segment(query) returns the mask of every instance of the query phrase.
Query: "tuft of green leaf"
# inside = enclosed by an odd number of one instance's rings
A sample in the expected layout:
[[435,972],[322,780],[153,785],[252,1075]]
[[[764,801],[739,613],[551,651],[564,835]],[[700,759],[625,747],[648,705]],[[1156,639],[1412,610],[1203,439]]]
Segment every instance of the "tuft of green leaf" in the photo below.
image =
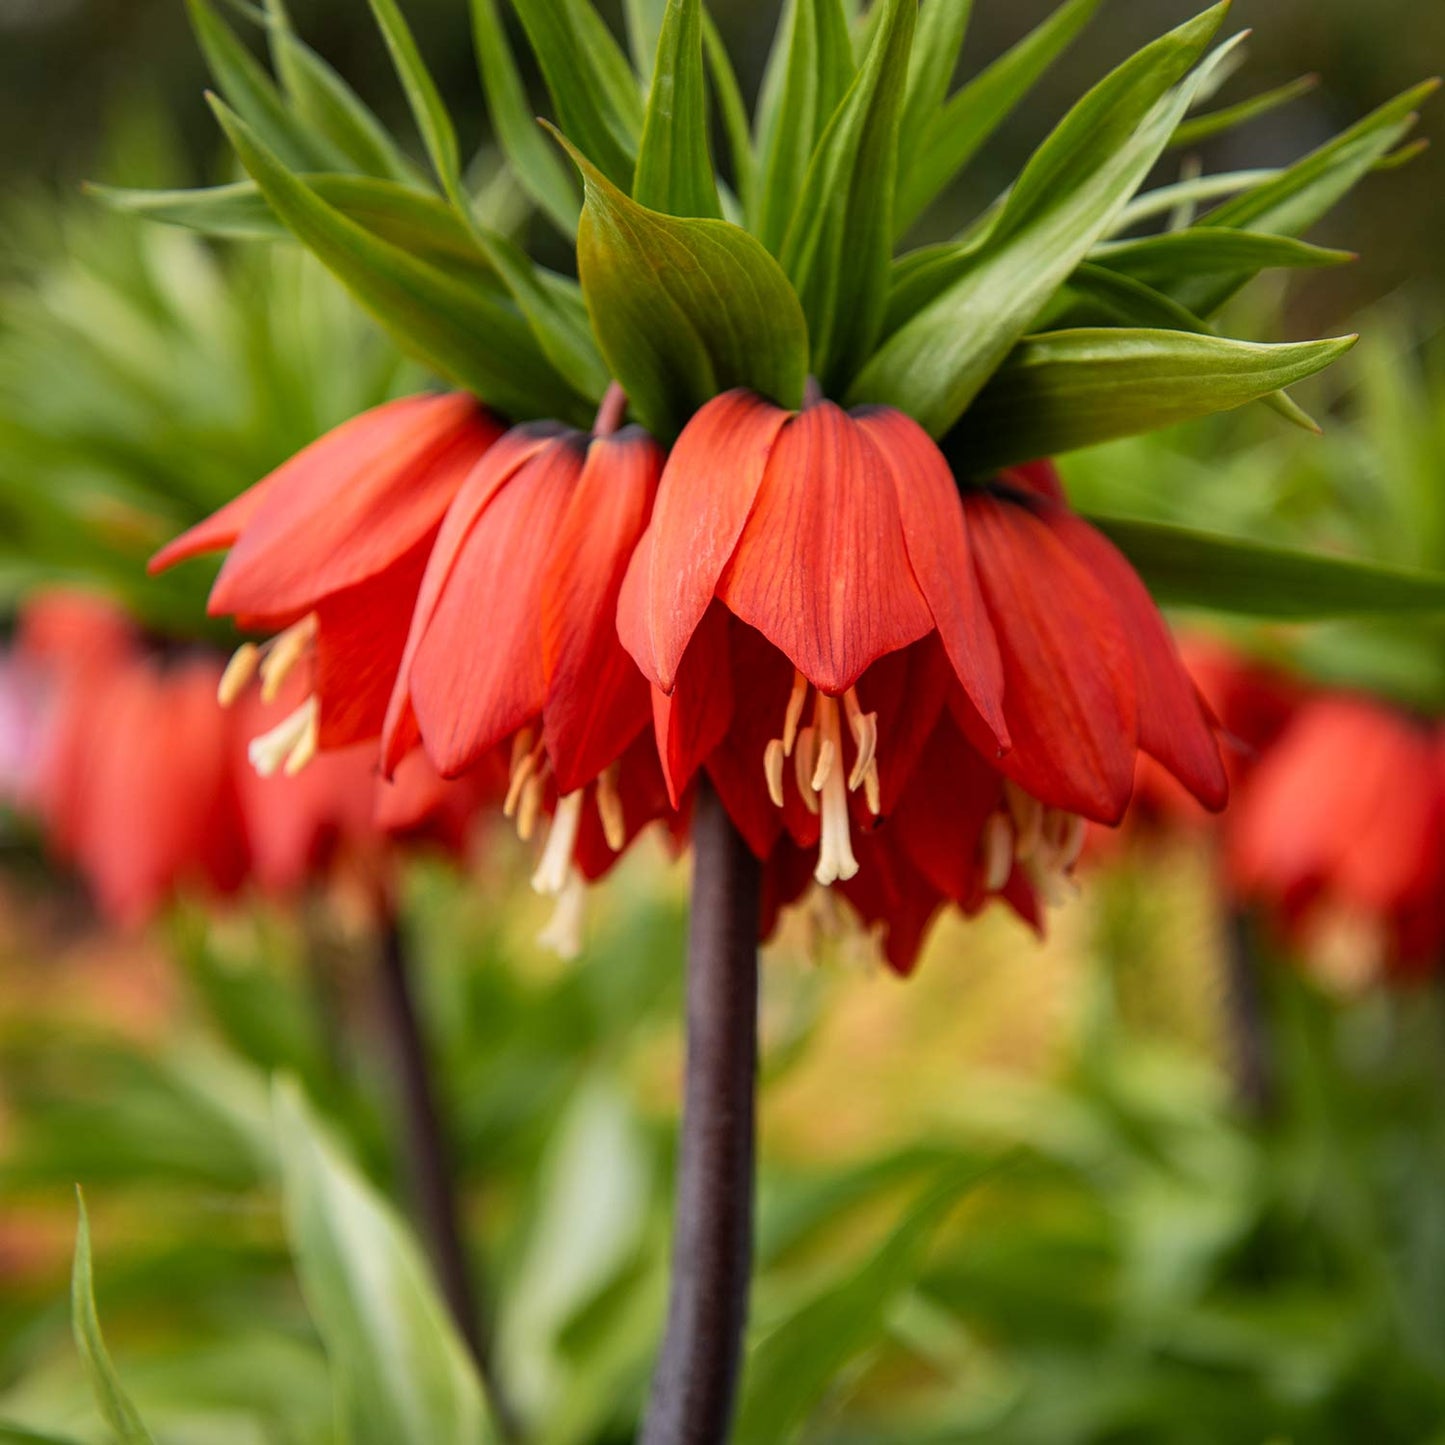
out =
[[[1071,110],[1034,156],[984,233],[932,258],[929,265],[939,293],[889,337],[852,384],[849,401],[895,404],[939,437],[951,427],[1053,295],[1105,231],[1154,164],[1210,68],[1204,65],[1183,85],[1223,21],[1228,4],[1218,5],[1154,42],[1111,73]],[[1215,65],[1228,53],[1227,46],[1214,54]]]
[[372,111],[330,65],[295,34],[282,0],[266,0],[266,13],[272,61],[296,116],[332,145],[361,173],[403,183],[417,183],[419,173]]
[[279,218],[338,278],[403,347],[455,382],[516,419],[542,415],[583,423],[590,421],[592,406],[558,374],[539,347],[525,320],[482,288],[472,287],[366,230],[327,203],[301,178],[291,173],[227,107],[213,99],[213,107],[236,152]]
[[1121,437],[1151,431],[1244,405],[1295,383],[1325,368],[1355,345],[1354,337],[1299,343],[1266,345],[1170,330],[1103,328],[1053,332],[1026,338],[1009,357],[947,438],[947,447],[958,468],[978,475],[1008,464],[1055,455]]
[[76,1189],[79,1215],[71,1290],[72,1324],[76,1345],[98,1409],[117,1445],[154,1445],[153,1439],[120,1381],[104,1341],[94,1298],[92,1254],[89,1222],[82,1192]]
[[616,187],[555,131],[582,173],[586,197],[578,237],[579,270],[586,306],[602,353],[640,418],[661,440],[669,440],[697,407],[723,390],[746,385],[786,407],[800,406],[807,372],[807,330],[800,304],[780,267],[753,236],[727,221],[669,217],[643,208]]
[[852,48],[840,0],[787,0],[769,59],[758,106],[756,127],[759,180],[749,217],[751,228],[771,253],[779,254],[815,149],[853,77]]
[[[1066,49],[1098,10],[1102,0],[1069,0],[938,109],[921,111],[925,123],[920,133],[905,131],[909,144],[904,148],[894,222],[897,235],[906,231],[966,165]],[[928,63],[921,53],[919,65]]]
[[562,129],[614,185],[630,192],[644,115],[636,77],[623,51],[589,0],[513,0],[513,6],[526,32],[541,69]]
[[882,326],[889,282],[893,199],[898,159],[899,128],[905,94],[916,10],[915,0],[880,0],[884,13],[865,61],[818,145],[796,204],[779,259],[802,303],[811,339],[812,368],[829,391],[846,385],[849,367],[871,351]]
[[495,134],[519,185],[555,226],[569,239],[575,236],[581,203],[579,191],[564,163],[539,130],[497,8],[497,0],[470,0],[474,42],[483,91]]
[[345,170],[345,157],[319,133],[299,122],[289,110],[271,78],[207,0],[185,0],[191,23],[217,89],[236,113],[288,167],[298,170]]
[[947,96],[973,9],[973,0],[922,0],[917,15],[914,46],[910,60],[906,99],[900,129],[900,151],[910,162],[932,125]]
[[668,0],[658,45],[632,192],[637,203],[655,211],[678,216],[718,218],[721,214],[708,142],[709,116],[705,74],[702,0]]
[[1244,271],[1255,273],[1270,268],[1319,268],[1347,263],[1356,259],[1353,252],[1314,246],[1290,237],[1260,232],[1200,225],[1137,240],[1100,243],[1090,254],[1091,261],[1165,290],[1193,278]]

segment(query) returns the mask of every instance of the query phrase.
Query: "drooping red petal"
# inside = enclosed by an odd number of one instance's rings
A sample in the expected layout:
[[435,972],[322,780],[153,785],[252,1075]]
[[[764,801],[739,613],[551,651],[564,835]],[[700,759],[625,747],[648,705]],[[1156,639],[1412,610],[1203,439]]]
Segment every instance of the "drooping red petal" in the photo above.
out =
[[1010,486],[1046,500],[1062,503],[1066,500],[1064,486],[1056,466],[1051,459],[1041,459],[1010,467],[999,474],[1000,481],[1006,486]]
[[494,446],[470,474],[447,511],[427,559],[420,588],[411,611],[405,645],[383,723],[381,763],[384,776],[391,777],[404,757],[423,742],[410,687],[410,675],[415,658],[471,528],[496,493],[507,485],[518,470],[558,439],[563,429],[548,423],[515,427]]
[[1003,670],[997,641],[985,609],[968,540],[966,518],[955,480],[945,458],[925,431],[908,416],[888,408],[864,408],[854,414],[860,426],[872,437],[893,478],[909,561],[957,677],[1001,749],[1010,745],[1002,708]]
[[[502,433],[498,424],[464,393],[396,401],[347,423],[308,448],[259,485],[260,497],[237,508],[222,530],[205,534],[210,546],[239,530],[210,598],[212,614],[305,612],[328,593],[352,586],[383,570],[436,526],[465,477]],[[188,555],[202,544],[192,541],[173,555]]]
[[1228,782],[1213,729],[1172,638],[1146,588],[1128,562],[1103,535],[1062,506],[1043,505],[1038,514],[1104,585],[1121,617],[1132,653],[1137,705],[1139,747],[1170,771],[1206,808],[1221,810],[1228,799]]
[[543,582],[549,553],[585,456],[585,438],[571,431],[546,440],[514,467],[506,457],[499,469],[487,458],[468,481],[441,528],[424,578],[393,703],[405,687],[427,752],[443,776],[456,776],[542,711],[546,695],[541,638]]
[[616,781],[623,819],[624,839],[622,848],[615,850],[608,843],[593,795],[589,794],[583,809],[573,861],[586,881],[596,881],[610,871],[640,834],[653,822],[672,817],[672,808],[656,750],[647,736],[634,740],[621,757]]
[[358,584],[327,596],[317,604],[314,687],[320,701],[320,746],[324,749],[340,748],[380,736],[403,656],[412,614],[435,536],[433,531],[382,572]]
[[683,658],[671,695],[653,685],[652,698],[656,744],[673,806],[677,807],[696,770],[726,736],[734,711],[733,676],[729,651],[729,616],[721,604],[714,603],[703,617]]
[[795,416],[778,434],[752,511],[717,586],[717,595],[732,612],[768,638],[814,686],[834,695],[845,691],[871,663],[933,631],[934,621],[909,562],[893,477],[866,431],[837,406],[824,401]]
[[541,626],[543,662],[547,680],[543,733],[560,790],[567,794],[597,777],[645,726],[650,715],[650,686],[618,639],[616,617],[623,576],[649,517],[662,461],[659,449],[641,429],[629,428],[614,437],[593,440],[554,541],[543,584]]
[[1002,778],[980,756],[946,712],[930,734],[911,781],[898,803],[888,828],[899,848],[934,888],[965,908],[977,907],[983,899],[981,837],[986,820],[1002,803]]
[[928,931],[946,900],[899,849],[890,829],[855,841],[860,868],[856,876],[839,887],[867,927],[882,925],[884,957],[892,970],[904,978],[915,970]]
[[623,585],[617,614],[621,642],[651,682],[671,693],[688,643],[705,615],[754,504],[775,439],[791,414],[744,390],[734,390],[712,399],[693,417],[675,443],[663,471],[650,526],[637,549]]
[[1108,591],[1030,507],[976,492],[964,498],[983,595],[1000,644],[1005,676],[1005,714],[1013,747],[995,765],[1042,802],[1111,825],[1121,818],[1131,795],[1137,737],[1135,692],[1129,644]]
[[[759,858],[770,852],[781,824],[800,847],[815,847],[819,837],[819,818],[804,805],[797,785],[793,760],[787,760],[783,769],[783,806],[780,810],[769,795],[765,763],[768,742],[781,736],[794,677],[793,665],[759,632],[734,619],[730,622],[729,643],[734,712],[725,735],[707,757],[706,769],[728,814]],[[807,724],[810,714],[805,711],[802,721]]]
[[374,825],[394,841],[431,844],[459,857],[466,853],[477,812],[488,803],[503,797],[508,774],[507,759],[498,751],[488,755],[476,768],[454,781],[441,778],[422,749],[418,747],[402,759],[391,781],[376,781]]

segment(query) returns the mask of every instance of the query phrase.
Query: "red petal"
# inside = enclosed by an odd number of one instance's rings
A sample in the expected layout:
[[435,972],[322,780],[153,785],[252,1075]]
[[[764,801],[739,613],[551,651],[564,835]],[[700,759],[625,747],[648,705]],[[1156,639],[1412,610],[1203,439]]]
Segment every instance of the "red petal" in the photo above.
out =
[[[458,393],[395,401],[355,419],[322,438],[260,484],[261,498],[239,511],[239,532],[211,595],[211,612],[269,614],[309,610],[319,598],[374,576],[434,528],[470,470],[500,436],[499,427],[468,395]],[[226,533],[236,530],[236,515],[226,523]]]
[[1003,673],[998,644],[981,595],[967,533],[965,514],[953,474],[941,452],[916,421],[886,407],[855,412],[859,425],[873,438],[893,477],[909,560],[958,679],[1000,748],[1009,746],[1002,705]]
[[909,787],[904,791],[887,829],[932,886],[964,907],[976,907],[982,900],[980,844],[984,824],[1002,802],[1002,779],[983,759],[946,714],[930,735]]
[[617,621],[621,640],[647,677],[666,692],[672,691],[687,644],[705,615],[754,504],[775,439],[791,415],[747,391],[735,390],[712,399],[692,418],[673,447],[661,478],[651,524],[636,552],[622,590]]
[[1031,508],[976,492],[965,499],[982,591],[1000,643],[1005,677],[1005,712],[1013,749],[996,762],[999,769],[1043,802],[1108,824],[1120,820],[1131,794],[1137,738],[1135,696],[1129,645],[1107,590]]
[[934,629],[934,621],[909,564],[893,479],[878,450],[862,428],[833,403],[823,402],[799,414],[779,433],[752,511],[716,591],[733,613],[760,631],[818,688],[832,694],[842,693],[879,657],[910,644]]
[[314,686],[320,701],[320,747],[331,750],[380,736],[403,656],[412,614],[435,537],[432,532],[385,571],[364,582],[328,596],[318,604]]
[[560,791],[568,794],[598,776],[645,726],[650,716],[649,686],[618,639],[616,617],[622,580],[633,551],[647,523],[661,465],[661,452],[646,434],[632,427],[615,437],[593,441],[555,540],[544,583],[542,607],[542,648],[547,684],[543,731]]
[[1010,467],[999,474],[999,480],[1005,484],[1047,500],[1064,503],[1066,499],[1062,480],[1053,461],[1048,459],[1042,459]]
[[[398,698],[405,687],[429,755],[444,776],[455,776],[541,712],[547,694],[540,639],[543,583],[549,553],[585,456],[585,439],[576,432],[539,438],[528,428],[524,443],[508,448],[496,464],[490,455],[472,474],[443,523],[424,578],[388,720],[401,716]],[[387,764],[400,759],[387,747]]]
[[945,900],[890,840],[886,832],[857,839],[855,845],[860,867],[856,877],[839,887],[866,925],[884,924],[884,958],[895,973],[907,978],[916,966],[927,932]]
[[729,656],[729,616],[720,604],[714,604],[705,614],[682,661],[671,696],[654,687],[652,695],[656,742],[673,807],[677,807],[697,768],[725,738],[733,717],[734,702],[732,669]]
[[1173,640],[1148,591],[1128,562],[1106,538],[1064,507],[1043,507],[1041,517],[1106,588],[1123,620],[1131,648],[1137,702],[1139,747],[1170,771],[1204,806],[1214,811],[1222,809],[1228,798],[1228,783],[1215,734],[1193,682],[1184,667]]

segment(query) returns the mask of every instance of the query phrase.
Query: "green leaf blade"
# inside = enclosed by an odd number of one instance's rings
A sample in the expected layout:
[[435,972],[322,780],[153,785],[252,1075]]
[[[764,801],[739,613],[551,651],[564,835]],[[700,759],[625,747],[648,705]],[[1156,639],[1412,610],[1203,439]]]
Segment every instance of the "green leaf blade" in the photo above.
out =
[[1445,613],[1445,575],[1398,567],[1390,567],[1261,544],[1254,541],[1133,518],[1091,514],[1089,520],[1114,542],[1130,561],[1160,603],[1279,621],[1305,621],[1357,617]]
[[1166,427],[1258,400],[1324,369],[1353,346],[1355,337],[1291,344],[1263,345],[1170,330],[1104,328],[1046,333],[1023,340],[946,440],[956,464],[977,475],[1007,464],[1063,453],[1109,440]]
[[104,1341],[94,1297],[92,1253],[89,1221],[83,1197],[77,1189],[79,1217],[72,1278],[71,1304],[74,1338],[99,1411],[118,1445],[154,1445],[153,1439],[121,1383]]
[[807,333],[801,307],[782,270],[754,238],[737,226],[721,220],[666,217],[636,205],[559,136],[582,171],[586,196],[578,240],[579,270],[588,311],[602,354],[645,424],[663,441],[670,439],[698,406],[724,389],[746,385],[786,407],[800,406],[807,370]]
[[905,151],[895,218],[895,231],[902,235],[966,165],[1091,20],[1103,0],[1069,0],[1028,35],[944,103],[929,119],[918,140]]
[[337,1388],[338,1412],[350,1445],[477,1445],[492,1437],[481,1384],[464,1346],[432,1282],[422,1254],[397,1217],[326,1136],[298,1088],[282,1082],[273,1099],[288,1230],[304,1294],[327,1351]]
[[669,0],[663,21],[635,173],[632,197],[647,209],[678,216],[719,218],[721,214],[708,141],[708,97],[705,77],[702,0]]
[[401,344],[445,376],[514,418],[542,415],[581,421],[590,420],[590,407],[555,371],[541,352],[526,322],[483,290],[465,285],[350,221],[283,166],[237,117],[217,102],[213,106],[236,151],[275,212]]
[[[912,416],[935,436],[942,436],[965,410],[1000,363],[1107,228],[1152,167],[1209,68],[1202,67],[1184,83],[1225,17],[1221,4],[1166,35],[1121,65],[1077,104],[1035,154],[986,234],[929,263],[948,282],[940,293],[889,337],[853,383],[849,401],[892,404]],[[1215,64],[1228,52],[1216,51]]]
[[846,384],[848,367],[871,350],[883,323],[889,281],[893,199],[898,156],[898,136],[907,79],[916,7],[912,0],[884,0],[884,14],[865,62],[819,143],[795,206],[780,258],[805,311],[812,343],[812,367],[828,391]]

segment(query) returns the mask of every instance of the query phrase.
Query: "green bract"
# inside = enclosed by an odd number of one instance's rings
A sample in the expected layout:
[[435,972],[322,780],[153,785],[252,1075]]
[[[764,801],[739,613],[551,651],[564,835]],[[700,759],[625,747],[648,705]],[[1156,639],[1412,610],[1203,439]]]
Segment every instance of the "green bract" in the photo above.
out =
[[[210,0],[187,0],[224,105],[215,108],[250,180],[198,192],[99,192],[115,206],[231,238],[294,232],[410,353],[514,421],[547,416],[585,425],[613,377],[626,389],[634,415],[666,443],[717,392],[740,385],[795,408],[809,374],[840,403],[893,405],[944,444],[960,477],[1262,400],[1290,422],[1315,426],[1283,389],[1331,363],[1349,339],[1277,345],[1219,337],[1211,319],[1240,287],[1266,269],[1339,265],[1350,254],[1309,245],[1301,236],[1369,171],[1407,159],[1415,109],[1433,85],[1408,91],[1294,165],[1141,188],[1164,157],[1288,104],[1311,86],[1309,78],[1200,114],[1236,65],[1241,36],[1220,41],[1229,3],[1216,4],[1120,63],[1063,117],[1005,192],[954,237],[911,248],[906,239],[993,132],[1107,1],[1069,0],[1007,53],[950,94],[973,0],[877,0],[856,20],[843,0],[786,0],[752,119],[703,0],[629,0],[625,47],[589,0],[470,0],[478,63],[496,143],[520,193],[575,246],[575,277],[535,262],[494,214],[396,0],[368,0],[410,105],[430,176],[337,75],[296,36],[280,0],[231,8],[265,26],[276,77],[269,75]],[[536,124],[512,43],[524,36],[549,94],[557,148]],[[1220,543],[1204,536],[1189,566],[1206,570]]]

